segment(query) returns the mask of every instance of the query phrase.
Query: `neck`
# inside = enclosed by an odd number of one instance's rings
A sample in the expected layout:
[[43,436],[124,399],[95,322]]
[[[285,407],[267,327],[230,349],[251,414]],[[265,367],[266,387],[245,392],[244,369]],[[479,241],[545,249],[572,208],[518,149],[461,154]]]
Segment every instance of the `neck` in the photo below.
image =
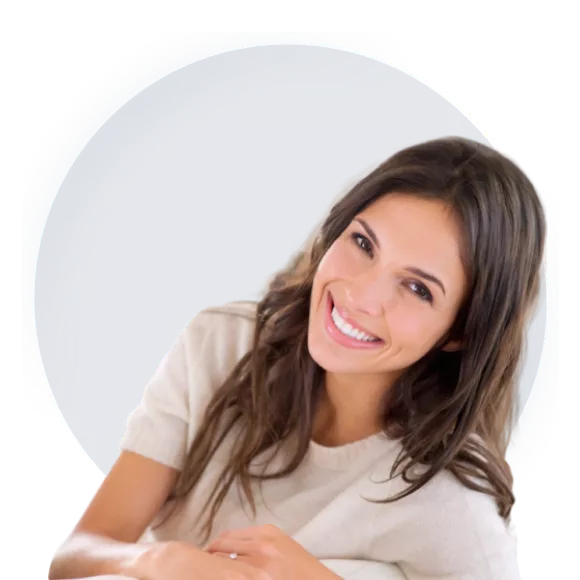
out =
[[318,443],[329,446],[343,445],[363,439],[381,431],[383,427],[383,417],[384,409],[382,405],[386,392],[390,390],[397,377],[390,377],[371,375],[340,374],[327,372],[317,409],[313,429],[313,439]]

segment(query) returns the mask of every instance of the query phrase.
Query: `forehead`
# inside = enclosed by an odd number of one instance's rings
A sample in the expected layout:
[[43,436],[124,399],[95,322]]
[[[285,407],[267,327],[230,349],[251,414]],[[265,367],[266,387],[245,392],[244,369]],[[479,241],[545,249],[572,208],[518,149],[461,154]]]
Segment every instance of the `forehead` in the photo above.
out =
[[406,265],[418,267],[448,278],[462,278],[464,274],[461,259],[461,248],[462,240],[460,227],[457,219],[447,205],[438,200],[430,200],[416,196],[393,193],[382,197],[359,214],[374,231],[384,253],[397,252],[392,258],[405,260]]

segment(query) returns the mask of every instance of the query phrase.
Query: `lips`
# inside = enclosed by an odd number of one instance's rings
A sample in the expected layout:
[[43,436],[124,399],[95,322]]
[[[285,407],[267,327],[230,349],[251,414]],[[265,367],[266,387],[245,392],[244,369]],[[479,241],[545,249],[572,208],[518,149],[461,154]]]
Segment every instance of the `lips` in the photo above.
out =
[[376,341],[363,341],[346,335],[338,329],[333,320],[331,314],[333,307],[336,307],[339,315],[355,329],[359,329],[363,332],[371,336],[375,337],[376,335],[353,321],[349,318],[348,314],[343,311],[335,304],[330,292],[327,293],[327,306],[325,314],[325,329],[332,339],[339,344],[350,348],[363,349],[376,348],[384,345],[384,342],[381,338]]

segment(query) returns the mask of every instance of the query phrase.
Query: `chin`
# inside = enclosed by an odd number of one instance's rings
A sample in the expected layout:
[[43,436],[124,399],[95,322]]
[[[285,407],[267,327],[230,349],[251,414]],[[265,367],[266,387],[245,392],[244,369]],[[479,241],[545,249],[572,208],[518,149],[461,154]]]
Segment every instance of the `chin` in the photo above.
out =
[[335,373],[355,373],[366,372],[349,357],[341,356],[321,340],[320,337],[313,337],[309,333],[308,340],[308,351],[313,360],[325,371]]

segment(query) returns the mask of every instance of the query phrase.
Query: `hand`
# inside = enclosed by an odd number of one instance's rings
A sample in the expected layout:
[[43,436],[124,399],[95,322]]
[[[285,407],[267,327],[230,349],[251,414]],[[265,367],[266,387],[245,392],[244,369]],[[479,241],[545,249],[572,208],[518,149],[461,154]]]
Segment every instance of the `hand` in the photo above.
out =
[[130,566],[127,571],[143,580],[273,580],[267,573],[252,566],[245,562],[231,559],[219,558],[187,542],[175,541],[152,544],[151,548],[141,554]]
[[[306,550],[297,542],[275,526],[267,524],[263,526],[227,531],[216,537],[205,549],[209,553],[230,560],[247,564],[263,572],[267,573],[272,580],[336,580],[340,578],[326,567],[315,557]],[[239,555],[233,560],[228,555],[235,552]]]

